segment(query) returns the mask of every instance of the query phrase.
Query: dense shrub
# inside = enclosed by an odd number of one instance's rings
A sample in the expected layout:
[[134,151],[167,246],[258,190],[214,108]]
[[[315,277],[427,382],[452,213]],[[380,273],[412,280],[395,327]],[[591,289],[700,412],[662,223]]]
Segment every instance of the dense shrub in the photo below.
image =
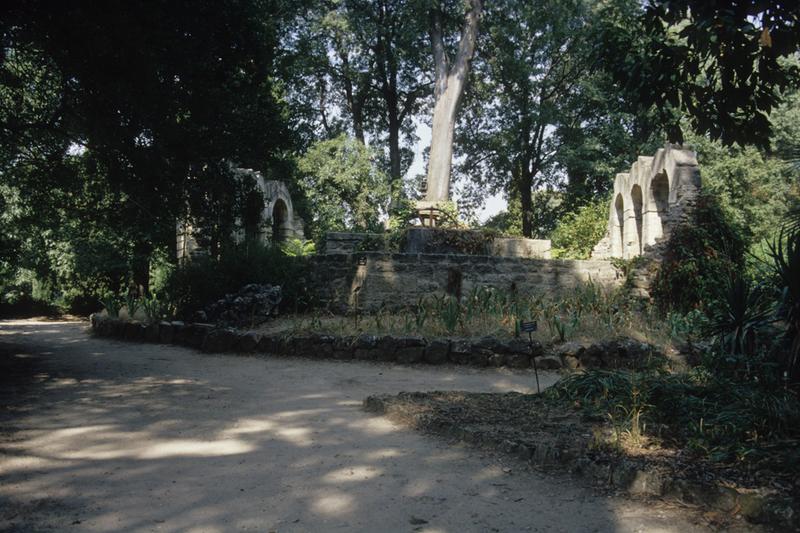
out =
[[584,206],[566,216],[561,220],[551,236],[554,258],[588,259],[593,248],[604,236],[607,228],[608,220],[608,202],[605,198],[601,200]]
[[4,318],[17,317],[27,317],[57,314],[59,310],[47,301],[34,297],[30,283],[24,283],[20,284],[8,284],[0,288],[0,317]]
[[793,446],[779,446],[800,438],[800,402],[793,392],[773,383],[754,380],[734,380],[703,368],[690,374],[666,374],[651,372],[606,371],[594,370],[566,377],[546,393],[549,397],[576,405],[625,427],[625,431],[654,435],[652,428],[658,428],[659,436],[667,443],[686,447],[701,457],[725,463],[759,463],[774,468],[790,468],[796,472],[800,452]]
[[744,265],[745,242],[740,230],[727,219],[712,195],[700,195],[690,220],[679,225],[673,231],[650,292],[659,306],[665,309],[673,309],[685,312],[697,307],[705,307],[723,296],[728,282],[736,274],[742,272]]
[[193,313],[228,293],[233,293],[250,283],[281,285],[283,298],[281,308],[294,310],[303,309],[313,303],[307,284],[309,265],[307,259],[301,256],[288,256],[278,247],[255,246],[251,243],[247,245],[235,246],[228,250],[218,259],[205,256],[199,256],[183,263],[169,272],[164,283],[164,294],[176,310],[179,317],[190,318]]

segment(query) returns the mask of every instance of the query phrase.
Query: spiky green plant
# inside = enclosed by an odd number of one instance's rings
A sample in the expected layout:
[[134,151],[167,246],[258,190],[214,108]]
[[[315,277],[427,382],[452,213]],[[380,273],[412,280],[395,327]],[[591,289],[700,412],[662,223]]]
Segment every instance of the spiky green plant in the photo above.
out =
[[170,304],[166,299],[156,294],[152,294],[141,299],[141,306],[149,322],[156,322],[170,317],[171,313]]
[[105,297],[100,299],[100,303],[106,311],[109,317],[114,318],[118,318],[122,305],[122,303],[120,299],[112,295],[109,295]]
[[718,301],[711,310],[711,318],[708,328],[708,333],[718,341],[725,352],[732,354],[753,355],[757,348],[759,335],[770,321],[772,316],[772,306],[764,291],[742,275],[734,275],[727,283],[723,298]]
[[448,296],[443,299],[439,310],[441,322],[448,333],[454,333],[462,318],[462,310],[461,305],[457,298],[452,296]]
[[790,343],[789,353],[784,363],[786,372],[795,380],[800,380],[800,209],[794,211],[777,238],[768,245],[768,255],[771,261],[771,267],[781,286],[781,291],[778,316],[787,323],[786,334]]

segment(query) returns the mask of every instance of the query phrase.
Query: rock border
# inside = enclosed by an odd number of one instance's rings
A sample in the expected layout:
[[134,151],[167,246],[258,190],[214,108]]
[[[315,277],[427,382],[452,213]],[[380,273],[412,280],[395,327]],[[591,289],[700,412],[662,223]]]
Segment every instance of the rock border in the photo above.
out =
[[400,404],[429,393],[414,393],[402,392],[396,395],[387,394],[370,396],[364,399],[362,406],[365,411],[388,418],[422,432],[515,458],[536,469],[565,469],[571,474],[582,478],[595,485],[617,490],[633,497],[654,497],[699,506],[724,513],[737,513],[748,521],[788,530],[800,530],[800,515],[795,511],[792,499],[773,491],[738,489],[718,483],[702,482],[689,479],[674,478],[669,472],[625,457],[594,453],[586,443],[564,442],[541,443],[535,446],[529,441],[497,435],[489,429],[477,427],[462,427],[451,420],[428,413],[411,414],[394,408],[396,402]]
[[257,332],[218,327],[212,324],[175,321],[143,323],[94,314],[89,317],[92,330],[96,335],[131,341],[183,345],[209,353],[259,353],[276,355],[301,356],[317,359],[355,360],[437,365],[446,363],[479,367],[504,367],[516,369],[532,369],[534,361],[538,370],[552,370],[590,368],[633,368],[647,364],[653,358],[666,362],[666,357],[651,345],[628,339],[619,339],[588,345],[570,341],[550,348],[536,341],[531,346],[523,339],[502,340],[488,336],[477,339],[447,338],[426,339],[419,336],[405,336],[361,334],[354,336],[341,336],[313,333],[294,335],[263,335]]

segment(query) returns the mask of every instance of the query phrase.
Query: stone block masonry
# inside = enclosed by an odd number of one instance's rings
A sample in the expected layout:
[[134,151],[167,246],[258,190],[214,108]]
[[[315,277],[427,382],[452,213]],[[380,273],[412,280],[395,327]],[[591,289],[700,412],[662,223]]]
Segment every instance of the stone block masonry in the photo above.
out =
[[665,357],[653,346],[630,339],[617,339],[590,344],[569,342],[556,346],[543,345],[535,340],[530,344],[523,339],[500,339],[489,336],[478,338],[438,338],[428,339],[418,336],[377,335],[365,333],[355,336],[341,336],[324,333],[312,333],[262,335],[257,332],[218,327],[212,324],[161,321],[147,324],[94,314],[89,319],[95,335],[130,341],[182,345],[209,353],[259,353],[270,356],[300,356],[318,359],[356,360],[410,364],[423,363],[433,365],[446,364],[523,369],[531,368],[534,362],[539,370],[551,370],[585,368],[640,368],[656,359],[665,362]]
[[351,310],[357,304],[361,311],[373,311],[380,308],[395,309],[414,304],[422,297],[450,295],[457,296],[468,295],[475,287],[489,287],[521,294],[546,293],[570,289],[582,283],[592,282],[605,287],[620,286],[624,281],[621,273],[608,261],[596,260],[554,260],[527,258],[438,254],[401,254],[382,252],[362,252],[364,253],[320,255],[312,257],[311,289],[321,301],[337,311]]

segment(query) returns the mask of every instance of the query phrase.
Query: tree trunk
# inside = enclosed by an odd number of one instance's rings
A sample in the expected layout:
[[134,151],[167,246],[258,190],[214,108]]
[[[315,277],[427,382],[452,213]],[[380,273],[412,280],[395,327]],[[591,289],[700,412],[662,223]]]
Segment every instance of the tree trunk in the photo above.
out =
[[532,177],[529,172],[523,171],[519,183],[519,191],[521,205],[522,225],[522,235],[527,238],[532,238],[533,222],[532,195]]
[[400,138],[400,131],[401,123],[398,115],[397,102],[397,94],[388,95],[387,102],[389,105],[387,107],[389,134],[389,149],[391,186],[393,191],[397,188],[402,178],[401,169]]
[[342,79],[347,107],[351,115],[353,126],[354,136],[361,144],[365,144],[363,109],[367,89],[360,83],[354,89],[352,77],[353,74],[351,69],[347,50],[345,50],[343,45],[337,41],[336,45],[338,54],[341,62],[343,74]]
[[134,246],[134,256],[132,259],[132,277],[138,296],[143,296],[149,293],[150,271],[150,257],[152,253],[152,246],[147,242],[137,242]]
[[479,20],[481,15],[483,4],[482,0],[469,0],[470,8],[466,15],[456,58],[453,65],[449,67],[442,32],[442,12],[438,9],[431,10],[431,29],[430,34],[434,58],[435,72],[434,107],[431,136],[431,145],[428,165],[426,201],[448,201],[450,197],[450,177],[452,161],[454,131],[456,115],[467,77],[477,38]]

